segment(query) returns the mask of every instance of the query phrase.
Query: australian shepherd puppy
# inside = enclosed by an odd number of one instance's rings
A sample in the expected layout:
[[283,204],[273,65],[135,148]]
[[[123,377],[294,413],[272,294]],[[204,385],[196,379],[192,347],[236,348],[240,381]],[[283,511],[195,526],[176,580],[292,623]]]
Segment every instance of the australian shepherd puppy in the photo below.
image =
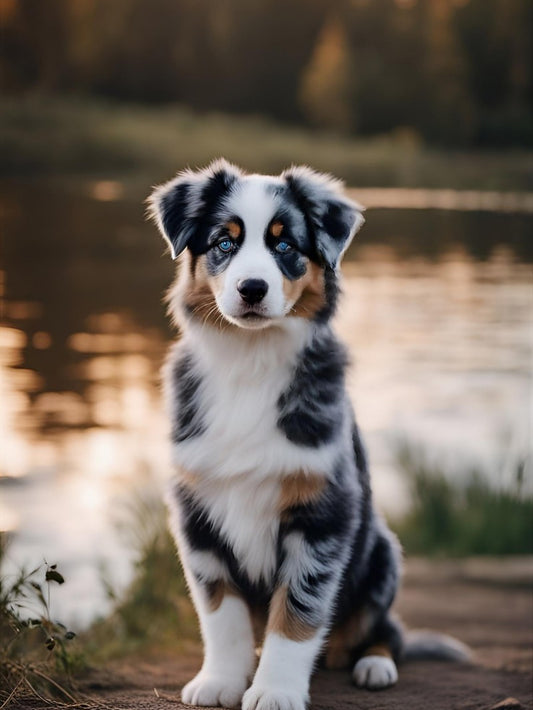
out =
[[[207,706],[242,706],[243,710],[303,710],[309,698],[310,675],[319,659],[329,667],[348,667],[357,686],[382,689],[397,682],[397,661],[403,652],[403,636],[390,611],[399,580],[400,554],[398,543],[373,509],[366,457],[345,385],[347,353],[330,326],[339,294],[339,261],[363,221],[362,208],[344,195],[340,182],[305,167],[293,167],[277,177],[247,174],[221,160],[202,171],[185,171],[152,192],[150,211],[180,268],[169,297],[170,309],[182,335],[171,351],[163,374],[171,417],[174,476],[168,499],[172,529],[200,623],[205,652],[202,670],[182,690],[183,703]],[[263,649],[257,664],[254,632],[259,633]],[[447,650],[458,658],[461,650]]]

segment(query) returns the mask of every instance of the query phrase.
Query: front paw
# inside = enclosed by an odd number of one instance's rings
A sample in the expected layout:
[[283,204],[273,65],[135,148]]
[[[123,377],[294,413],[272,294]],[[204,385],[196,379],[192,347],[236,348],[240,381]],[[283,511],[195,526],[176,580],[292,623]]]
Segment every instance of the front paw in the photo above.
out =
[[201,671],[200,673],[184,687],[181,693],[181,699],[183,703],[198,706],[210,706],[237,707],[240,703],[247,685],[247,679],[233,678],[208,674]]
[[242,710],[305,710],[306,705],[309,697],[296,692],[287,691],[281,688],[273,687],[259,687],[254,684],[245,692],[242,702]]

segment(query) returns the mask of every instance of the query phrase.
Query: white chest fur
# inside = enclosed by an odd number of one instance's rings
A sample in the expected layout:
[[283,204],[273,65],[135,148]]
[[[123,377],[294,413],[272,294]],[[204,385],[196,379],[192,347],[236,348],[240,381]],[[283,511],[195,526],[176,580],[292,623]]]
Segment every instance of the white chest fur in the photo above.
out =
[[242,570],[253,581],[271,581],[276,569],[276,556],[279,525],[279,510],[280,484],[276,479],[270,478],[257,484],[253,477],[242,476],[228,481],[211,482],[202,487],[197,492],[203,505],[215,527],[230,546]]
[[202,378],[198,404],[204,426],[204,433],[174,445],[173,453],[175,463],[189,471],[211,479],[225,479],[244,476],[258,482],[300,471],[328,474],[331,470],[336,449],[334,443],[319,447],[302,447],[291,443],[277,425],[279,414],[277,403],[281,393],[288,387],[292,377],[297,356],[309,339],[311,326],[306,320],[293,318],[285,320],[283,329],[270,328],[269,332],[234,334],[193,327],[185,336],[184,345],[194,352]]

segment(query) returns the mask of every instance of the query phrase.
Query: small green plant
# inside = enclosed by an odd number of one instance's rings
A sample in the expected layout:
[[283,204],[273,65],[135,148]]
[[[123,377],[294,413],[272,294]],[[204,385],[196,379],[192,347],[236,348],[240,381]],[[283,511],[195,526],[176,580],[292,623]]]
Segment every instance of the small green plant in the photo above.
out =
[[[56,564],[49,564],[45,562],[29,572],[22,570],[14,575],[2,575],[0,581],[0,708],[4,708],[25,694],[31,694],[45,700],[52,698],[67,703],[77,702],[73,692],[72,673],[80,667],[80,656],[73,653],[68,646],[76,634],[60,622],[51,618],[50,609],[51,588],[55,585],[62,585],[65,581]],[[7,545],[7,537],[0,534],[0,565],[4,559]]]
[[490,484],[490,477],[480,469],[469,467],[459,476],[453,476],[428,459],[424,452],[410,445],[404,444],[398,447],[397,457],[398,465],[406,477],[411,494],[412,506],[403,518],[391,522],[408,554],[435,554],[455,556],[529,554],[533,553],[533,498],[524,491],[525,462],[521,459],[515,462],[513,483],[505,488],[498,488]]

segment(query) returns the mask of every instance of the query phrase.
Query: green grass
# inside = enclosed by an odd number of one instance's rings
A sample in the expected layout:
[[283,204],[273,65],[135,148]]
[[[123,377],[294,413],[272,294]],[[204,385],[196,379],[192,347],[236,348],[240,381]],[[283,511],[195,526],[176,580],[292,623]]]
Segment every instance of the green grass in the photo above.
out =
[[[30,572],[22,569],[15,574],[0,576],[0,707],[4,708],[16,703],[23,697],[38,698],[55,706],[59,703],[73,704],[77,702],[77,693],[74,677],[84,666],[84,659],[74,641],[74,649],[71,644],[75,634],[59,621],[50,617],[50,601],[54,586],[66,582],[56,565],[44,562]],[[0,567],[4,560],[8,542],[5,534],[0,534]]]
[[398,451],[398,463],[409,484],[412,501],[412,507],[403,518],[391,522],[401,541],[407,554],[438,555],[455,557],[474,555],[516,555],[533,553],[533,498],[523,492],[525,465],[521,460],[516,463],[514,486],[500,490],[490,485],[486,473],[476,468],[467,469],[458,476],[451,477],[450,473],[433,463],[420,451],[404,444]]
[[149,107],[91,100],[38,95],[20,99],[0,99],[0,130],[3,140],[0,174],[4,177],[28,177],[45,176],[119,178],[132,181],[157,181],[167,177],[186,165],[196,166],[205,164],[215,157],[224,156],[248,169],[257,171],[276,172],[292,163],[308,163],[319,169],[332,172],[354,186],[386,186],[518,190],[533,189],[533,153],[524,151],[467,152],[431,149],[422,145],[412,134],[404,133],[363,140],[279,125],[258,117],[241,117],[218,114],[197,114],[181,106]]

